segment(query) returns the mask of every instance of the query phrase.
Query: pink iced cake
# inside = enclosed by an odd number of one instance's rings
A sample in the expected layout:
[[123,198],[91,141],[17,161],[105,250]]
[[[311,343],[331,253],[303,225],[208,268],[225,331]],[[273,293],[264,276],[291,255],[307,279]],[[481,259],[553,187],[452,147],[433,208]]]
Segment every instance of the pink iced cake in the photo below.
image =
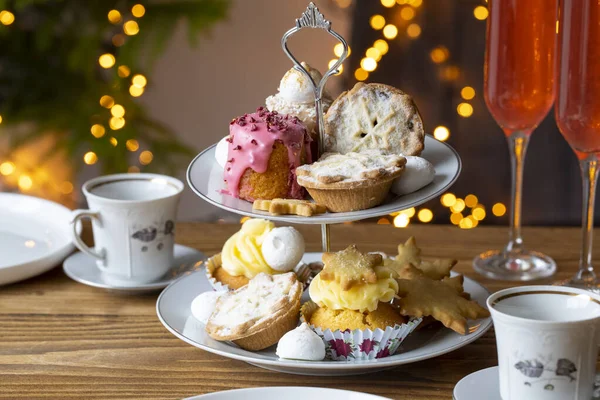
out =
[[310,148],[311,138],[302,122],[296,117],[270,112],[261,106],[255,113],[242,115],[230,122],[230,134],[228,138],[228,153],[227,162],[224,168],[224,177],[228,194],[249,201],[280,198],[300,199],[304,198],[306,194],[303,188],[297,184],[295,169],[299,166],[313,161]]

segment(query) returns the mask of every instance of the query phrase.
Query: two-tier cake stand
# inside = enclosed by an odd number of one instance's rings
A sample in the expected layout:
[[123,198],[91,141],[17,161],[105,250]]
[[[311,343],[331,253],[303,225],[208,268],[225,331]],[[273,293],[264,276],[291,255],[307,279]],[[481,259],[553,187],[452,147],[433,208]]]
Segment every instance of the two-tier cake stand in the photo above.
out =
[[[195,157],[188,167],[187,180],[190,187],[199,197],[213,205],[240,215],[289,223],[304,224],[320,224],[322,228],[322,247],[324,252],[330,250],[330,237],[329,228],[330,224],[354,221],[385,215],[417,206],[442,194],[457,180],[461,170],[461,160],[455,150],[446,144],[426,134],[425,141],[425,149],[421,156],[433,164],[436,172],[433,182],[418,191],[400,197],[391,195],[382,205],[366,210],[338,213],[328,213],[307,217],[291,215],[273,215],[266,212],[253,210],[252,203],[225,194],[225,184],[223,180],[223,170],[215,160],[215,145],[211,146]],[[320,153],[322,153],[323,135],[325,130],[323,115],[322,94],[328,78],[336,73],[348,54],[348,45],[342,36],[332,30],[330,21],[326,20],[314,4],[310,3],[305,12],[296,21],[295,27],[286,32],[282,38],[281,43],[284,51],[294,64],[294,68],[303,73],[311,83],[314,89],[317,121],[320,137]],[[342,43],[344,49],[340,58],[323,76],[320,82],[315,82],[309,73],[292,54],[286,44],[289,37],[305,28],[313,28],[322,29]]]

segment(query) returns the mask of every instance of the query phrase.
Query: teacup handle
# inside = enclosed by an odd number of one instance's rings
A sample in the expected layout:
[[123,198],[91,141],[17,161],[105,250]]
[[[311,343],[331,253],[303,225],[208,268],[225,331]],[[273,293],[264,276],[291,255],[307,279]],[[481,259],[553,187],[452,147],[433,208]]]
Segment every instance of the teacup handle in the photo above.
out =
[[106,266],[106,250],[102,248],[99,252],[87,246],[83,241],[77,231],[76,227],[79,220],[84,218],[88,218],[96,220],[99,225],[102,226],[102,220],[100,216],[100,213],[88,210],[76,210],[72,212],[72,218],[71,222],[72,230],[72,235],[73,241],[76,247],[84,253],[93,257],[101,261],[101,266],[104,267]]

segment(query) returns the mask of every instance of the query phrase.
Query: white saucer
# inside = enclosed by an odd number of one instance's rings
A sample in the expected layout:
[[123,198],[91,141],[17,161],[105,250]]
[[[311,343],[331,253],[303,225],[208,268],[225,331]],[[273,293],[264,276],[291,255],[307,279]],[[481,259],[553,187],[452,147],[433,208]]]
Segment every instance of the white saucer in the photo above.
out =
[[[71,211],[62,205],[35,197],[18,194],[0,193],[0,285],[12,283],[33,277],[47,271],[56,266],[70,253],[74,250],[71,240]],[[78,232],[81,226],[77,226]]]
[[107,283],[104,278],[94,259],[86,254],[79,252],[73,254],[66,259],[63,264],[63,269],[67,276],[76,281],[91,286],[118,292],[135,294],[156,291],[164,288],[177,279],[200,268],[203,262],[206,258],[204,254],[192,248],[177,244],[174,246],[174,256],[175,260],[173,268],[159,280],[151,283],[139,284],[128,286],[116,286]]
[[217,392],[188,398],[183,400],[282,400],[280,399],[291,400],[321,399],[334,400],[388,400],[386,398],[369,394],[351,391],[333,389],[309,387],[263,387],[261,388],[256,388],[232,390]]
[[309,217],[290,215],[272,215],[265,212],[253,210],[251,202],[235,198],[223,193],[225,186],[223,179],[223,168],[215,161],[215,145],[209,147],[195,157],[190,164],[187,171],[187,178],[189,186],[200,198],[220,208],[239,214],[257,218],[263,218],[282,222],[308,224],[338,223],[365,219],[390,214],[390,213],[417,206],[441,195],[455,182],[459,175],[462,167],[461,160],[457,152],[446,143],[439,141],[427,134],[425,140],[425,148],[421,156],[433,164],[435,171],[435,176],[433,182],[415,192],[402,196],[397,196],[390,194],[384,203],[371,209],[352,212],[334,213],[326,213]]
[[[483,399],[490,400],[502,400],[500,395],[499,376],[499,370],[497,366],[475,372],[461,379],[454,388],[453,395],[453,400],[479,400]],[[592,400],[600,399],[600,382],[597,376],[594,396]]]
[[[220,342],[211,338],[205,333],[205,325],[192,316],[190,307],[193,300],[201,293],[214,290],[207,279],[205,271],[202,269],[176,281],[164,290],[158,298],[156,307],[159,320],[172,334],[189,344],[203,350],[229,358],[243,361],[259,367],[280,372],[303,375],[326,376],[339,376],[369,373],[439,356],[467,345],[483,335],[492,325],[491,317],[469,322],[469,334],[463,336],[447,328],[419,330],[413,333],[402,343],[400,351],[395,355],[378,359],[365,361],[301,361],[280,359],[275,353],[275,346],[256,352],[244,350],[228,342]],[[472,299],[484,306],[489,293],[486,289],[466,276],[464,282],[464,289],[471,294]],[[309,253],[304,254],[302,261],[308,263],[322,260],[322,253]]]

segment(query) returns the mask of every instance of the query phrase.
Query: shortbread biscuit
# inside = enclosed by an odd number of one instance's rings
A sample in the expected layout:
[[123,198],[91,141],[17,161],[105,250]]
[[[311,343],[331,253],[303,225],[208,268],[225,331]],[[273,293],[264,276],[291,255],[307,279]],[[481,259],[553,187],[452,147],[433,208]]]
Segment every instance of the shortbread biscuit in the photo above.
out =
[[253,204],[253,209],[268,212],[275,215],[296,215],[308,217],[318,214],[326,213],[327,209],[323,206],[306,200],[275,199],[273,200],[255,200]]
[[330,107],[325,117],[325,126],[324,145],[325,151],[343,153],[356,152],[368,149],[379,149],[389,153],[413,156],[419,155],[424,147],[424,130],[420,114],[411,96],[391,86],[376,83],[366,84],[359,82],[352,89],[341,94]]
[[362,253],[357,249],[356,245],[350,245],[345,250],[333,253],[324,253],[322,257],[324,267],[320,274],[321,279],[327,281],[336,281],[341,284],[342,290],[348,290],[354,286],[366,283],[376,283],[378,279],[376,274],[375,267],[383,264],[383,259],[381,255],[376,253]]

